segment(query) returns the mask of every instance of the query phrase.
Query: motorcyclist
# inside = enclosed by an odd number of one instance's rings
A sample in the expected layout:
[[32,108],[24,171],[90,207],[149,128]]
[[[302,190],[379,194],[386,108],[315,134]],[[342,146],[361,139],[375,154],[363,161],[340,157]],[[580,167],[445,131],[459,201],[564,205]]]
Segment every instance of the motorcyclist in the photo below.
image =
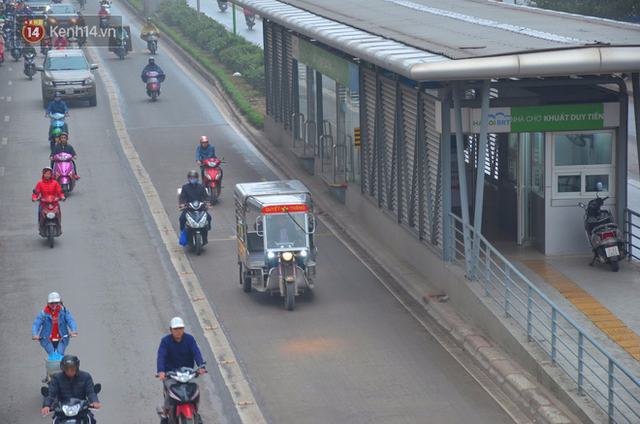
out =
[[200,139],[200,144],[197,148],[196,153],[196,162],[198,166],[200,166],[202,178],[204,182],[204,167],[205,169],[204,160],[212,158],[217,159],[215,152],[215,148],[209,141],[208,137],[203,135]]
[[98,13],[98,17],[100,21],[104,17],[106,17],[107,22],[110,18],[110,14],[108,10],[107,9],[105,4],[101,4],[101,7]]
[[155,32],[157,37],[159,37],[160,33],[158,28],[152,21],[151,17],[148,17],[146,23],[143,27],[141,31],[141,37],[144,41],[148,41],[147,38],[147,34],[150,32]]
[[[42,416],[49,414],[55,398],[61,403],[68,402],[71,398],[82,399],[86,399],[92,408],[99,409],[100,405],[98,397],[95,391],[95,386],[92,378],[90,374],[79,369],[80,360],[75,356],[71,355],[65,355],[61,361],[60,367],[63,372],[54,374],[49,385],[48,395],[43,399]],[[91,424],[96,422],[90,410],[87,415]]]
[[60,140],[60,143],[53,146],[50,157],[51,163],[52,168],[54,159],[55,156],[60,153],[67,153],[71,155],[73,159],[72,161],[74,176],[75,179],[80,179],[80,175],[77,175],[77,170],[75,162],[77,155],[74,148],[68,143],[68,134],[62,131],[59,136]]
[[[194,170],[188,171],[188,184],[183,185],[179,199],[180,209],[184,208],[179,219],[180,225],[180,233],[184,230],[186,222],[186,214],[187,212],[186,205],[194,201],[199,201],[204,202],[207,206],[211,206],[211,201],[208,193],[203,185],[198,183],[198,173]],[[211,219],[211,215],[207,211],[207,219],[210,229]]]
[[125,51],[128,52],[128,43],[129,35],[125,28],[121,26],[116,28],[115,33],[115,37],[116,41],[119,46],[124,46]]
[[148,63],[143,69],[141,74],[141,78],[144,83],[148,82],[147,81],[147,76],[145,75],[149,72],[157,72],[159,77],[158,80],[162,82],[163,78],[160,78],[160,76],[164,76],[164,74],[161,68],[156,64],[155,65],[155,61],[154,57],[149,57],[148,59]]
[[[169,387],[177,383],[174,379],[165,379],[166,372],[176,370],[182,367],[193,367],[195,363],[198,367],[204,364],[201,352],[194,337],[189,334],[184,332],[184,322],[182,318],[178,317],[173,317],[170,322],[170,334],[162,338],[158,351],[157,360],[157,372],[158,378],[164,382],[165,392],[165,397],[161,419],[162,424],[168,424],[169,396]],[[199,368],[199,373],[202,375],[207,371],[203,368]]]
[[[40,344],[49,355],[54,352],[64,355],[67,346],[69,342],[69,338],[64,336],[70,335],[73,336],[78,335],[75,321],[69,310],[63,305],[59,293],[55,292],[51,292],[48,296],[47,305],[37,316],[32,327],[32,337],[36,340],[42,337]],[[53,346],[56,341],[58,342],[56,347]]]
[[65,197],[61,190],[59,183],[52,178],[53,171],[51,167],[45,167],[42,171],[42,180],[39,182],[37,184],[32,195],[32,201],[35,202],[38,200],[38,196],[40,196],[40,203],[38,209],[38,222],[40,225],[40,214],[43,204],[42,200],[45,196],[50,195],[54,195],[64,201]]
[[51,113],[64,113],[67,117],[70,116],[68,108],[66,104],[62,99],[62,96],[60,92],[56,92],[54,96],[54,100],[50,103],[45,113],[45,117],[49,118]]
[[67,48],[68,46],[68,42],[65,37],[60,36],[55,40],[54,45],[54,49],[58,50],[62,50]]

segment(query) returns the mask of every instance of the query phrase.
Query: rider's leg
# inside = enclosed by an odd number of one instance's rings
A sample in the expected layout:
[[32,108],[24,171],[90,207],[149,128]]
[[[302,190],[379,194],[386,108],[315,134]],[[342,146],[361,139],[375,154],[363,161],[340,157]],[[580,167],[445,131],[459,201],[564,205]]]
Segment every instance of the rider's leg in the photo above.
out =
[[52,342],[48,340],[47,340],[45,345],[43,347],[49,356],[50,355],[54,352],[54,347]]

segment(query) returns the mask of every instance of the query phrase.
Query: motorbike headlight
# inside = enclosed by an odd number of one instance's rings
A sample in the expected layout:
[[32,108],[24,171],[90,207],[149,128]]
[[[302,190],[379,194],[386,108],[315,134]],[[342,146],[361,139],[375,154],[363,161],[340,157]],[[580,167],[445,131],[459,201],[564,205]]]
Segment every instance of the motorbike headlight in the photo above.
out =
[[293,257],[293,253],[287,251],[282,253],[282,259],[285,261],[291,261]]
[[52,212],[48,212],[46,215],[47,218],[50,219],[54,219],[56,216],[56,214]]
[[75,416],[79,413],[81,406],[80,402],[79,404],[71,405],[64,405],[63,404],[62,409],[65,415],[70,417]]

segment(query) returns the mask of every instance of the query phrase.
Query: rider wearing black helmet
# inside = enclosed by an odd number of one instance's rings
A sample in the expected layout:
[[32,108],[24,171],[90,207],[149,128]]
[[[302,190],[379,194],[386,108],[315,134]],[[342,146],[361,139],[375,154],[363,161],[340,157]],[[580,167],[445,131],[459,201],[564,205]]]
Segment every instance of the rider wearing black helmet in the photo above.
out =
[[[95,391],[94,383],[90,374],[79,369],[80,360],[75,356],[71,355],[65,355],[60,363],[61,373],[57,373],[53,375],[49,388],[48,395],[44,398],[43,405],[42,414],[45,415],[49,414],[54,401],[57,397],[58,402],[65,402],[72,398],[83,399],[87,399],[91,407],[99,409],[100,405],[98,397]],[[89,411],[90,423],[96,422],[93,416]]]
[[[186,221],[186,205],[194,201],[200,201],[206,203],[207,207],[211,205],[211,200],[204,186],[198,182],[198,173],[195,169],[188,172],[188,181],[190,182],[182,187],[179,200],[180,208],[185,208],[180,217],[180,230],[181,234],[184,229]],[[210,228],[211,217],[209,213],[207,213],[207,219]]]

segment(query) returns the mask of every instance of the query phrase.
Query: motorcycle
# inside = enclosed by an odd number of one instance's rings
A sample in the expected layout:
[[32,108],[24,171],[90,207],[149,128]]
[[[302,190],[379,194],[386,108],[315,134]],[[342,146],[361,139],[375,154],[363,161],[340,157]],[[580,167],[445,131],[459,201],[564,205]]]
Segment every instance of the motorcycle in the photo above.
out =
[[245,8],[244,12],[245,20],[247,27],[251,30],[255,24],[255,13],[247,10]]
[[53,149],[55,142],[53,139],[53,134],[52,134],[55,129],[59,129],[63,132],[69,134],[68,125],[65,121],[66,115],[63,113],[55,113],[50,115],[49,139],[50,143],[50,148]]
[[13,59],[17,62],[20,58],[22,55],[22,48],[20,45],[19,41],[14,37],[11,42],[11,48],[10,52]]
[[67,41],[68,41],[67,49],[80,49],[80,46],[79,41],[77,37],[69,37]]
[[195,249],[196,255],[200,255],[203,247],[208,243],[208,232],[209,226],[207,210],[208,208],[205,203],[198,201],[193,201],[187,205],[186,222],[185,226],[187,245]]
[[153,56],[154,55],[155,55],[157,51],[157,44],[158,36],[156,32],[155,31],[151,31],[147,33],[146,32],[145,36],[147,43],[147,48]]
[[0,64],[4,62],[4,40],[1,36],[0,39]]
[[69,153],[61,152],[53,157],[54,166],[53,167],[53,177],[61,186],[62,193],[69,193],[74,190],[76,182],[72,161],[73,157]]
[[24,67],[23,71],[26,76],[32,81],[33,77],[36,73],[35,57],[35,53],[25,53],[24,58]]
[[[55,405],[49,414],[54,414],[53,423],[58,424],[94,424],[96,421],[91,411],[96,409],[90,407],[88,401],[84,399],[71,398],[63,403]],[[97,394],[101,391],[101,384],[98,383],[94,385],[94,392]],[[43,387],[40,392],[45,398],[49,392],[48,387]]]
[[161,93],[161,84],[165,79],[165,75],[159,73],[155,71],[151,71],[146,73],[146,87],[147,95],[155,102]]
[[42,40],[40,50],[42,54],[46,55],[48,51],[52,50],[52,43],[51,38],[49,35],[45,35]]
[[[179,382],[170,387],[170,407],[168,412],[169,424],[188,423],[194,424],[202,421],[196,408],[200,395],[198,385],[192,381],[200,375],[199,370],[204,367],[204,364],[196,368],[182,367],[174,371],[169,371],[165,374],[165,378],[169,378]],[[158,406],[156,410],[161,418],[163,411],[162,406]]]
[[[48,239],[50,248],[54,248],[54,238],[58,237],[62,234],[61,227],[61,214],[59,202],[60,198],[53,195],[47,195],[40,199],[43,204],[40,213],[39,231],[41,236]],[[32,190],[34,194],[38,194],[36,190]]]
[[109,26],[110,15],[108,11],[107,10],[107,14],[100,14],[99,16],[100,20],[99,24],[99,28],[104,29],[108,28]]
[[219,8],[221,12],[225,12],[227,10],[228,6],[228,1],[226,0],[217,0],[217,3]]
[[597,185],[596,198],[591,200],[586,207],[581,201],[578,205],[585,210],[584,223],[584,227],[587,238],[594,255],[590,265],[591,267],[596,259],[603,263],[609,264],[613,272],[619,271],[619,261],[623,259],[626,255],[625,242],[623,237],[609,210],[601,208],[605,201],[609,196],[602,198],[598,197],[598,192],[602,190],[602,183],[598,181]]
[[115,43],[114,52],[122,61],[128,53],[128,49],[127,44],[128,36],[122,35],[124,34],[119,34],[119,36],[115,38]]
[[211,199],[211,203],[215,204],[221,193],[223,172],[219,165],[223,163],[224,158],[221,160],[213,158],[210,158],[203,161],[203,183]]

